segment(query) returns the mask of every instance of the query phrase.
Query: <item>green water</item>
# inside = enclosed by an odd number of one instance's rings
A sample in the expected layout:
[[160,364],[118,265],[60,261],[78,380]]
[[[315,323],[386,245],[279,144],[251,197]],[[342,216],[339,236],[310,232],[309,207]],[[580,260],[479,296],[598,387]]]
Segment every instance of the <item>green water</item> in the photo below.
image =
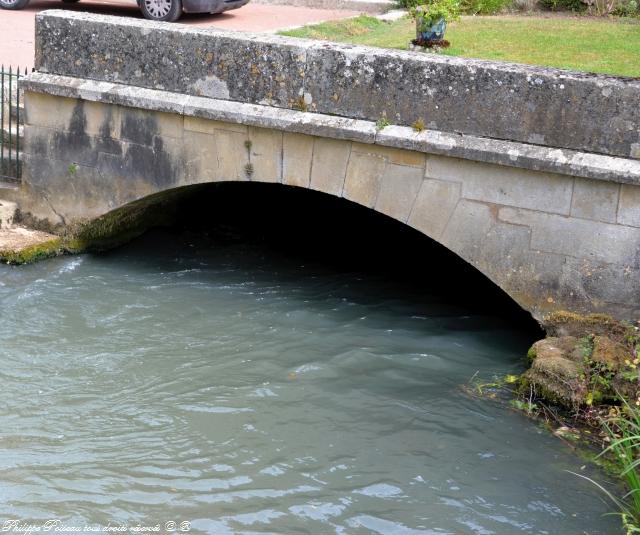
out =
[[[592,486],[565,471],[580,471],[582,463],[563,444],[520,415],[492,402],[469,398],[461,388],[475,374],[519,372],[531,335],[508,322],[450,303],[377,276],[333,270],[282,257],[260,246],[235,243],[212,245],[186,234],[156,233],[108,255],[61,258],[21,268],[0,267],[0,381],[0,520],[16,519],[38,524],[53,518],[68,526],[161,525],[188,521],[191,533],[428,534],[617,534],[618,519],[603,516],[610,508]],[[589,468],[582,473],[603,477]]]

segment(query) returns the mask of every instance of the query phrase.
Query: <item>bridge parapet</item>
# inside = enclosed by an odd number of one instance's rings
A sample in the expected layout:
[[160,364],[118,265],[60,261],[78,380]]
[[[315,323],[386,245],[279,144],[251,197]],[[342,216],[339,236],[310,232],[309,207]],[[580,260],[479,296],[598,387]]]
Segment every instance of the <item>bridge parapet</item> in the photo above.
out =
[[63,11],[49,11],[38,15],[36,29],[36,69],[40,72],[169,91],[182,94],[287,108],[302,108],[318,113],[374,121],[385,113],[390,123],[407,126],[422,118],[429,129],[630,158],[640,158],[640,80],[628,79],[505,63],[396,51],[266,35],[172,26],[161,23]]

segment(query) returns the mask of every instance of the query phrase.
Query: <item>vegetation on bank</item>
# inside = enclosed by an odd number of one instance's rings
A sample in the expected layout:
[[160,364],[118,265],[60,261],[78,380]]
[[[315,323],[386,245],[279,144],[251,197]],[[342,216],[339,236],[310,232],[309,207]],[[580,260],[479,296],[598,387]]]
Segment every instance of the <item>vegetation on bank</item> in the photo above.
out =
[[545,324],[549,336],[533,345],[527,356],[529,369],[520,376],[512,375],[486,382],[477,379],[466,389],[470,394],[503,399],[507,396],[514,408],[546,424],[556,436],[568,443],[578,443],[600,453],[593,456],[597,462],[621,479],[629,492],[620,497],[597,481],[590,480],[596,491],[604,493],[618,509],[626,535],[640,534],[640,331],[638,326],[616,321],[607,316],[597,314],[584,316],[560,311],[547,317]]
[[[612,15],[630,17],[640,17],[640,3],[636,0],[457,0],[463,13],[470,15],[492,15],[508,11],[519,12],[545,11],[582,13],[594,16],[605,16]],[[441,0],[398,0],[399,7],[411,9],[417,6],[439,1]]]
[[[560,16],[536,14],[528,16],[465,17],[448,25],[446,39],[452,44],[442,54],[492,60],[499,60],[623,76],[640,77],[640,21],[633,19]],[[370,16],[362,16],[351,19],[329,22],[281,32],[284,35],[406,50],[409,42],[415,38],[415,22],[408,17],[392,22],[386,22]]]
[[602,424],[612,442],[600,455],[612,454],[617,469],[629,492],[624,497],[617,497],[593,480],[589,480],[603,491],[619,509],[623,527],[627,535],[640,533],[640,472],[639,468],[640,460],[640,408],[629,404],[623,397],[622,402]]

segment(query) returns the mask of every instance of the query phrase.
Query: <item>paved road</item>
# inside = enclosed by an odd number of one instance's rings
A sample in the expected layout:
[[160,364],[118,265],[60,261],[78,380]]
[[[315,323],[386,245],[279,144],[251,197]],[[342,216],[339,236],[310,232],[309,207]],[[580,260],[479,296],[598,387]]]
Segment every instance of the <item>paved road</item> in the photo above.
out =
[[[19,11],[0,10],[0,64],[32,68],[34,53],[34,26],[35,14],[46,9],[63,9],[142,18],[134,0],[92,0],[82,1],[78,4],[68,5],[56,0],[33,0],[26,9]],[[343,18],[355,15],[355,12],[340,10],[324,10],[299,7],[250,4],[239,9],[216,15],[186,15],[180,20],[181,24],[203,27],[214,27],[237,30],[252,31],[270,31],[319,21]]]

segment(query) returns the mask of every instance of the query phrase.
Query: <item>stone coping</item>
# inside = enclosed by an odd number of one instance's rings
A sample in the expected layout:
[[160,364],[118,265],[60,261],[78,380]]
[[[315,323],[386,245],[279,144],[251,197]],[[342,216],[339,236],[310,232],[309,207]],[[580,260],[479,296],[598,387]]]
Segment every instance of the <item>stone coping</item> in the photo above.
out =
[[455,134],[432,130],[417,132],[409,127],[392,125],[378,130],[375,122],[293,110],[278,109],[270,106],[242,103],[111,83],[33,72],[21,80],[21,86],[26,91],[163,112],[323,137],[354,141],[507,166],[621,183],[640,185],[640,161],[591,153],[485,138],[471,135]]
[[385,115],[391,123],[408,126],[421,118],[430,130],[638,159],[640,155],[640,80],[499,62],[307,40],[274,35],[214,30],[127,18],[54,10],[36,15],[36,69],[41,72],[168,91],[187,95],[295,110],[303,99],[309,111],[374,122]]

